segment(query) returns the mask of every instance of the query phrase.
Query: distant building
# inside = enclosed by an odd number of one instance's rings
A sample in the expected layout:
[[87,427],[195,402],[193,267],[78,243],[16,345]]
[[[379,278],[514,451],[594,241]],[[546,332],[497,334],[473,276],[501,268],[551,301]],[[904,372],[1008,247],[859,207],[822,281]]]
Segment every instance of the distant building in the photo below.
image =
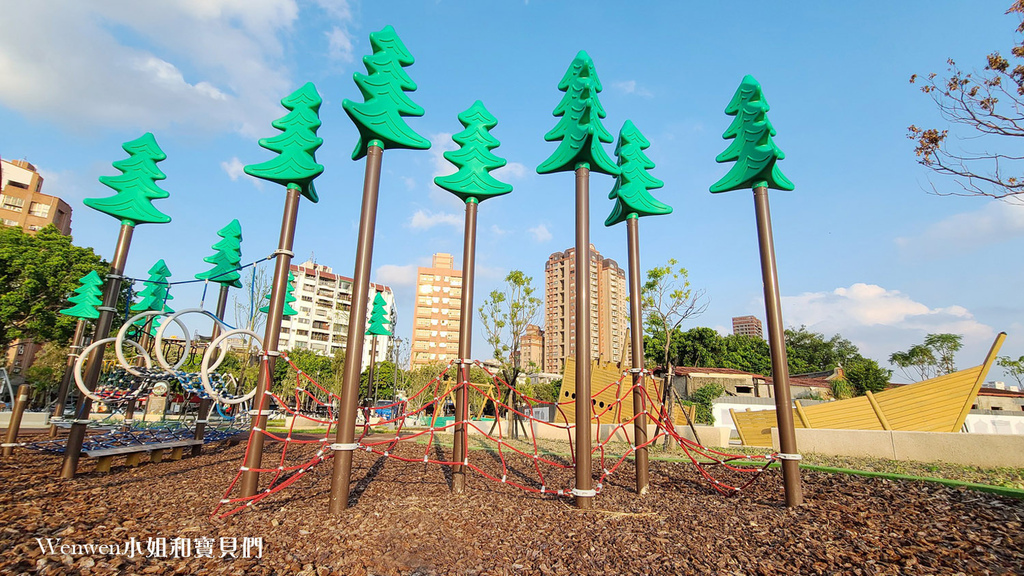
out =
[[749,316],[732,317],[733,330],[733,334],[738,335],[751,336],[763,339],[762,323],[756,316]]
[[445,253],[435,253],[432,259],[432,266],[428,268],[420,267],[417,271],[416,300],[414,312],[412,346],[410,362],[413,369],[435,362],[446,362],[458,358],[461,310],[462,280],[462,271],[454,269],[453,255]]
[[[543,367],[544,349],[544,330],[536,325],[528,324],[525,331],[520,340],[520,367],[524,370],[537,371],[541,371]],[[531,369],[531,364],[536,367]]]
[[[590,245],[590,338],[592,359],[607,362],[618,362],[624,358],[629,359],[627,327],[628,323],[628,314],[625,272],[611,259],[603,259],[595,247]],[[575,311],[576,278],[575,267],[575,247],[565,251],[551,254],[545,266],[544,343],[544,356],[543,371],[549,373],[562,373],[567,357],[575,355],[576,332]]]
[[[299,265],[289,267],[295,278],[293,295],[297,298],[291,305],[299,314],[283,317],[279,347],[284,350],[308,349],[323,355],[332,356],[337,352],[346,350],[353,288],[353,282],[351,278],[334,274],[330,267],[307,261]],[[375,362],[386,361],[392,336],[364,336],[361,370],[365,370],[369,365],[373,339],[377,339]],[[386,310],[389,318],[396,318],[394,294],[391,288],[385,285],[370,283],[367,307],[367,319],[371,312],[375,294],[380,291],[386,303]]]
[[43,179],[33,165],[23,160],[6,161],[0,159],[0,217],[3,225],[20,227],[29,232],[34,232],[52,223],[63,235],[71,235],[71,207],[58,197],[47,195],[41,192]]
[[[33,165],[24,160],[0,160],[0,224],[19,227],[31,234],[52,223],[63,235],[71,235],[71,207],[58,197],[47,195],[41,192],[43,179]],[[7,368],[13,384],[17,385],[23,381],[25,372],[33,363],[36,355],[42,347],[42,343],[36,343],[29,339],[22,339],[12,343],[5,353],[7,360]]]

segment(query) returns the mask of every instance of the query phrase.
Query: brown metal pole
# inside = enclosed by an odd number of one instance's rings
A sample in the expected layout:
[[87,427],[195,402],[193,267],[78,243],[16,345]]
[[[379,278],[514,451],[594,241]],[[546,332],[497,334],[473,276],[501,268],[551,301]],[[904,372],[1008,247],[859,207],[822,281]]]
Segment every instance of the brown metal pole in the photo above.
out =
[[790,390],[787,358],[777,274],[767,188],[760,186],[754,188],[754,200],[765,300],[776,407],[781,453],[786,505],[791,508],[800,505],[803,500]]
[[6,433],[5,440],[2,449],[2,455],[9,458],[13,453],[24,412],[28,403],[31,386],[27,384],[21,384],[18,389],[11,416]]
[[[231,286],[228,284],[221,284],[219,292],[217,307],[215,313],[218,318],[223,321],[227,305],[229,293]],[[220,335],[220,325],[215,321],[211,332],[210,343]]]
[[644,353],[639,252],[638,217],[634,216],[626,219],[627,227],[631,337],[632,367],[632,393],[634,420],[634,435],[636,475],[636,489],[638,494],[645,495],[649,488],[649,468],[647,446],[647,420],[641,387],[643,386]]
[[[201,398],[198,411],[194,436],[194,440],[203,440],[205,437],[205,430],[209,417],[212,412],[213,402],[211,398]],[[216,311],[217,318],[223,320],[226,309],[230,285],[226,284],[221,284]],[[211,331],[210,342],[216,339],[220,333],[220,324],[215,321]],[[194,445],[191,451],[192,456],[197,456],[201,455],[203,445]]]
[[464,463],[468,461],[468,387],[470,367],[473,311],[473,292],[475,277],[475,245],[477,226],[478,201],[471,197],[466,203],[464,236],[463,276],[460,312],[459,355],[459,387],[456,393],[456,423],[454,431],[453,460],[458,463],[453,467],[453,489],[455,493],[464,493],[466,480]]
[[[94,342],[107,337],[110,331],[123,278],[123,274],[134,229],[133,225],[123,223],[120,230],[110,271],[107,275],[107,283],[104,290],[103,304],[98,309],[100,313],[95,325]],[[61,473],[61,477],[67,479],[74,478],[84,439],[92,400],[83,395],[79,399],[76,409],[76,419],[72,425],[67,440]],[[102,361],[105,345],[99,345],[94,348],[89,357],[85,375],[83,380],[87,389],[91,391],[95,389],[102,367]]]
[[576,182],[575,293],[575,328],[576,332],[575,351],[575,399],[576,440],[575,503],[578,508],[589,509],[593,507],[593,489],[591,463],[592,436],[591,431],[591,358],[590,293],[589,210],[589,168],[583,164],[575,169]]
[[73,376],[74,364],[82,348],[83,340],[85,335],[86,323],[85,319],[79,319],[76,324],[75,332],[68,352],[66,365],[64,373],[58,389],[57,396],[56,405],[51,416],[50,437],[52,438],[57,435],[57,427],[55,421],[63,421],[64,407],[67,399],[70,383]]
[[[269,411],[260,409],[265,403],[266,391],[270,389],[272,377],[278,354],[278,344],[288,283],[288,279],[300,197],[299,186],[289,185],[287,191],[273,281],[263,344],[267,365],[265,370],[261,367],[254,396],[251,429],[265,430]],[[248,497],[255,495],[258,489],[259,475],[255,470],[261,467],[264,439],[263,433],[251,434],[243,465],[244,469],[241,485],[241,496]]]
[[369,279],[373,247],[381,165],[383,151],[381,142],[372,140],[367,151],[363,193],[353,279],[353,295],[350,313],[346,359],[343,374],[341,406],[335,443],[332,447],[335,451],[329,509],[330,514],[338,514],[347,508],[350,487],[352,458],[364,334],[365,330]]

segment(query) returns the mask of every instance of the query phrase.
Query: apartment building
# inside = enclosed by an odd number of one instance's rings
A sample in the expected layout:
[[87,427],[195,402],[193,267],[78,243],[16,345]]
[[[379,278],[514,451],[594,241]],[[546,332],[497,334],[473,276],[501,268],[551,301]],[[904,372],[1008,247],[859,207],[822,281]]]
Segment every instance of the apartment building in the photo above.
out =
[[4,225],[20,227],[29,232],[34,232],[52,223],[63,235],[71,235],[71,207],[58,197],[47,195],[41,192],[43,179],[33,165],[24,160],[0,160],[0,220]]
[[410,364],[413,369],[435,362],[447,362],[458,357],[461,310],[462,282],[462,271],[454,269],[454,260],[452,254],[442,253],[433,254],[431,267],[420,267],[417,271],[416,300]]
[[[293,265],[289,268],[294,276],[293,293],[297,300],[291,304],[298,314],[283,317],[279,346],[281,350],[308,349],[321,354],[331,356],[346,349],[353,288],[352,278],[334,274],[330,267],[309,260],[299,265]],[[361,370],[365,370],[370,364],[373,339],[377,339],[375,362],[380,362],[388,359],[388,353],[393,336],[364,336]],[[387,313],[392,320],[397,317],[393,290],[388,286],[370,283],[367,307],[367,319],[370,315],[375,293],[380,292],[385,300]]]
[[[628,310],[626,280],[625,273],[614,260],[603,258],[594,246],[590,244],[590,338],[592,359],[607,362],[629,361],[628,336]],[[544,351],[544,373],[562,373],[567,356],[575,356],[576,333],[575,310],[576,281],[575,264],[575,247],[565,251],[553,253],[545,264]]]
[[[69,235],[71,231],[71,207],[58,197],[47,195],[41,192],[43,181],[35,166],[24,160],[0,160],[0,224],[19,227],[27,232],[32,233],[52,223],[63,235]],[[24,380],[24,372],[33,364],[36,354],[42,349],[42,343],[36,343],[29,339],[14,341],[6,351],[7,369],[15,386]]]
[[523,370],[534,370],[530,366],[535,366],[535,371],[542,371],[544,364],[544,330],[539,326],[532,324],[528,324],[520,340],[520,365]]
[[748,316],[732,317],[733,330],[733,334],[751,336],[763,339],[762,323],[757,317],[748,315]]

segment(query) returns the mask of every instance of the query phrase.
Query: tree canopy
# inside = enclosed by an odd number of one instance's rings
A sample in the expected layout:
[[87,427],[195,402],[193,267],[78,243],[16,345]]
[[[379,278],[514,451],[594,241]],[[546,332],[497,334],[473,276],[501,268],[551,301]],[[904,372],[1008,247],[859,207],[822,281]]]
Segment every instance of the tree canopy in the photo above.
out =
[[493,289],[479,309],[488,343],[492,348],[493,358],[500,363],[502,377],[509,385],[514,387],[519,374],[526,368],[520,365],[520,349],[521,339],[525,333],[527,325],[533,323],[542,301],[534,295],[535,290],[532,284],[532,278],[517,270],[513,270],[505,278],[506,286],[504,291]]
[[890,355],[889,362],[899,367],[904,376],[911,380],[924,380],[939,375],[949,374],[956,371],[955,360],[955,355],[962,347],[962,335],[943,333],[941,334],[928,334],[925,338],[923,343],[914,345],[905,351],[897,351]]
[[[1020,202],[1024,191],[1024,179],[1020,175],[1022,158],[1016,150],[1020,143],[1013,138],[1024,137],[1024,13],[1024,0],[1015,0],[1007,11],[1017,19],[1017,39],[1008,57],[997,51],[988,54],[983,69],[971,71],[963,69],[951,58],[947,60],[948,65],[945,76],[931,73],[923,78],[914,75],[909,79],[912,84],[920,82],[920,90],[931,98],[943,119],[952,127],[954,144],[950,145],[950,129],[908,127],[908,137],[915,142],[915,153],[920,163],[938,174],[951,177],[956,185],[952,190],[932,185],[932,191],[938,195],[983,196]],[[972,141],[966,147],[962,143],[965,139]]]
[[71,237],[63,235],[54,226],[50,225],[32,235],[18,227],[0,226],[0,350],[5,350],[11,342],[20,338],[66,343],[72,335],[77,319],[59,312],[67,307],[68,298],[80,284],[80,280],[90,272],[105,274],[109,266],[90,248],[83,248],[73,245]]

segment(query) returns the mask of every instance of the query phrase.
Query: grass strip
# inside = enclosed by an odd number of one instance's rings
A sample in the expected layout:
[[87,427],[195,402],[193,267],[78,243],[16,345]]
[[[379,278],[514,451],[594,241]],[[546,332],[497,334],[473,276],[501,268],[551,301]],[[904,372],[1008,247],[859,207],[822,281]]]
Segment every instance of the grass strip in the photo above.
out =
[[[801,463],[800,468],[804,470],[855,475],[895,480],[905,480],[930,482],[952,487],[958,487],[1020,499],[1024,499],[1024,490],[1005,487],[974,483],[931,477],[922,477],[902,474],[848,469],[805,464]],[[777,467],[779,463],[775,463],[771,467]]]

